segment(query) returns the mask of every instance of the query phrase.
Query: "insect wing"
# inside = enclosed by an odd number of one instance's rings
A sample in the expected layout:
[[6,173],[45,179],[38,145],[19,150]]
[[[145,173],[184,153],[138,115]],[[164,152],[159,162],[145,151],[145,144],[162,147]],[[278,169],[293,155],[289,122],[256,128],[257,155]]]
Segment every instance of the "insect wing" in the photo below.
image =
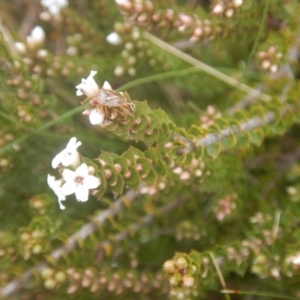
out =
[[105,103],[107,100],[107,94],[105,90],[104,89],[100,89],[99,94],[98,92],[97,100],[100,104],[105,105]]
[[116,92],[108,90],[105,90],[106,95],[106,99],[105,103],[101,103],[104,104],[102,105],[115,107],[117,106],[121,106],[124,102],[122,95]]

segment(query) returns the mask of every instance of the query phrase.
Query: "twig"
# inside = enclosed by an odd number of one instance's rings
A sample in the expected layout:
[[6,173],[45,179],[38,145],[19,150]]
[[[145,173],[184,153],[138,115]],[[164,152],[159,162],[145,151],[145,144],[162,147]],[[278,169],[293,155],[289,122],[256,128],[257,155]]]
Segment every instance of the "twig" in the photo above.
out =
[[[220,141],[227,137],[232,133],[235,133],[249,131],[251,130],[270,123],[275,120],[276,116],[274,112],[269,112],[265,114],[264,118],[255,117],[247,121],[240,124],[240,126],[234,126],[224,129],[217,133],[215,133],[209,134],[204,137],[197,140],[196,145],[199,146],[206,146]],[[284,111],[282,114],[284,114],[285,110]]]
[[[90,222],[81,227],[81,228],[66,241],[65,245],[53,251],[50,255],[50,259],[57,260],[65,254],[69,253],[77,247],[79,240],[84,240],[88,237],[102,225],[109,218],[119,213],[123,209],[124,205],[123,206],[124,197],[126,198],[126,202],[131,202],[135,200],[137,195],[133,190],[129,190],[125,195],[121,197],[109,208],[101,212]],[[36,271],[40,272],[48,265],[45,261],[37,266],[22,274],[19,278],[12,281],[0,289],[0,295],[3,299],[15,293],[23,287],[33,276]]]
[[[226,284],[226,283],[223,276],[218,264],[216,261],[214,256],[212,252],[209,252],[209,254],[214,265],[218,275],[221,285],[223,289],[227,289]],[[229,293],[226,293],[225,296],[226,299],[229,300],[232,298],[230,296]]]
[[267,102],[271,100],[270,96],[260,92],[240,82],[209,66],[198,60],[183,52],[179,50],[167,43],[147,32],[144,32],[144,37],[154,44],[163,49],[183,60],[189,63],[203,71],[226,83],[239,89],[247,93],[254,93],[263,100]]
[[[56,261],[66,254],[74,250],[78,244],[78,240],[83,241],[101,226],[106,220],[120,212],[124,208],[123,202],[127,203],[135,200],[138,194],[131,190],[129,190],[126,194],[118,199],[113,205],[113,206],[100,213],[90,222],[84,225],[74,234],[68,239],[65,245],[53,251],[50,255],[50,260],[52,259]],[[119,242],[125,239],[130,234],[139,230],[143,225],[148,224],[154,221],[156,215],[161,215],[173,209],[184,202],[187,198],[180,198],[172,201],[161,207],[154,214],[148,214],[142,218],[140,222],[132,224],[125,230],[115,235],[112,239],[115,241]],[[44,262],[24,273],[19,278],[12,281],[0,289],[0,294],[3,299],[15,293],[23,287],[26,283],[30,281],[36,271],[39,273],[49,265],[45,262]],[[124,201],[124,196],[127,199]]]

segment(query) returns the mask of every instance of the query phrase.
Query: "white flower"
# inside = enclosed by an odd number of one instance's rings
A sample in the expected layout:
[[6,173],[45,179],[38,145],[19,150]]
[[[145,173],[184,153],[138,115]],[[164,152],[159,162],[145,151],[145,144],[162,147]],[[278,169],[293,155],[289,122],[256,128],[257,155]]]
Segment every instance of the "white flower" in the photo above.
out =
[[24,43],[19,42],[15,42],[14,45],[16,49],[18,52],[18,53],[23,54],[27,53],[26,52],[26,47]]
[[63,182],[63,179],[55,180],[55,177],[48,174],[47,178],[47,182],[50,188],[51,188],[58,198],[59,205],[61,210],[64,210],[65,208],[65,206],[60,202],[63,201],[66,199],[65,195],[63,195],[61,191],[61,187]]
[[64,150],[63,150],[58,154],[56,155],[52,161],[52,166],[54,169],[57,168],[60,163],[64,166],[70,166],[76,167],[79,165],[80,161],[79,153],[78,153],[77,149],[81,144],[80,140],[77,143],[77,139],[76,137],[72,137]]
[[87,164],[81,164],[74,172],[66,168],[63,172],[63,177],[65,181],[64,185],[62,187],[62,193],[66,196],[75,193],[76,199],[79,201],[84,202],[88,200],[89,189],[97,188],[100,184],[100,179],[92,175],[89,175],[88,168]]
[[68,6],[68,0],[40,0],[41,5],[49,10],[50,14],[53,15],[59,15],[60,13],[61,8]]
[[95,81],[93,77],[97,74],[97,71],[91,71],[89,77],[88,75],[87,79],[82,79],[80,84],[75,87],[77,88],[76,95],[79,96],[84,95],[84,94],[89,97],[91,96],[95,96],[99,91],[99,87]]
[[99,125],[103,123],[105,116],[105,114],[103,110],[99,109],[94,109],[90,112],[89,117],[89,119],[92,125]]
[[114,32],[110,33],[106,38],[106,40],[109,44],[114,45],[120,45],[122,43],[122,39],[118,33]]
[[104,89],[108,90],[112,90],[112,88],[108,81],[105,81],[102,87]]
[[39,46],[44,43],[45,37],[45,33],[42,27],[38,26],[36,26],[36,28],[35,26],[28,37],[27,35],[26,41],[29,48],[33,49]]

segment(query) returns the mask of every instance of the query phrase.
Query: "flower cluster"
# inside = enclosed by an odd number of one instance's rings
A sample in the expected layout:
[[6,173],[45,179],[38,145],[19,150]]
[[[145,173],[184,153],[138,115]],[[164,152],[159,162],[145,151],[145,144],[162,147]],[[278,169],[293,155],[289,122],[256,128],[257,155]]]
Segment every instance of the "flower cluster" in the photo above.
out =
[[48,9],[49,13],[54,16],[58,16],[60,14],[60,10],[65,7],[68,6],[68,0],[40,0],[41,5],[47,9]]
[[[130,26],[134,24],[140,27],[158,27],[161,31],[161,28],[173,28],[186,35],[188,35],[191,42],[196,42],[204,38],[213,38],[213,31],[211,23],[208,19],[202,20],[195,15],[189,15],[181,12],[177,14],[173,9],[169,8],[165,10],[156,9],[150,0],[143,1],[133,0],[115,0],[116,3],[122,11],[124,17],[127,22],[126,27]],[[216,32],[220,30],[220,28],[216,28]]]
[[257,56],[259,60],[259,64],[261,69],[274,73],[277,71],[279,62],[282,57],[282,53],[278,52],[278,50],[275,46],[271,46],[265,51],[261,51],[257,53]]
[[216,218],[218,221],[222,221],[223,220],[233,212],[236,208],[236,204],[237,194],[235,193],[231,194],[229,194],[218,200],[215,204],[213,208],[213,212],[215,213]]
[[89,190],[97,188],[100,184],[100,179],[94,176],[89,173],[94,173],[94,169],[88,167],[88,165],[84,163],[80,164],[80,155],[76,149],[82,144],[74,137],[72,137],[64,150],[57,154],[52,161],[52,167],[57,168],[60,164],[64,167],[71,167],[73,170],[66,168],[62,168],[62,178],[56,180],[54,176],[48,175],[47,182],[49,186],[57,196],[60,208],[61,209],[65,209],[65,207],[62,203],[62,201],[66,200],[66,196],[73,194],[75,194],[76,199],[79,201],[84,202],[88,200]]
[[212,14],[216,15],[220,15],[225,16],[228,18],[232,17],[236,9],[242,5],[243,4],[243,0],[219,0],[213,5],[212,10]]
[[197,267],[187,260],[189,259],[179,255],[178,256],[172,260],[167,260],[163,265],[163,269],[167,274],[169,278],[169,282],[172,287],[176,289],[176,288],[181,287],[187,289],[192,289],[196,284],[196,280],[195,276],[194,276],[197,270]]
[[42,27],[38,26],[35,26],[32,30],[30,34],[26,38],[26,44],[25,44],[21,42],[15,42],[14,45],[17,52],[21,54],[25,54],[27,51],[28,50],[33,51],[39,48],[44,43],[45,39],[45,33]]
[[134,111],[134,104],[128,100],[124,93],[120,93],[113,90],[110,84],[106,80],[103,85],[101,89],[96,82],[93,77],[97,74],[97,71],[91,71],[87,79],[82,79],[82,82],[76,86],[77,90],[76,95],[78,96],[85,95],[89,98],[89,102],[90,108],[85,110],[82,114],[89,116],[90,121],[92,125],[100,125],[107,121],[119,119],[124,119]]

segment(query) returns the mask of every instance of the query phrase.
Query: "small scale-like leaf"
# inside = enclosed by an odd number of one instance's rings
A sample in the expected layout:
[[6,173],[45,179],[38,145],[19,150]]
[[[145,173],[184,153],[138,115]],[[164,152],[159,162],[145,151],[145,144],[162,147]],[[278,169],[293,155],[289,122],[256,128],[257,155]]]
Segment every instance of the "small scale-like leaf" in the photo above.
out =
[[139,174],[142,179],[147,176],[150,171],[152,167],[152,165],[148,159],[144,158],[138,158],[136,161],[136,167]]
[[123,193],[124,186],[124,182],[123,177],[119,174],[118,173],[117,180],[111,185],[110,183],[109,187],[110,189],[113,193],[115,197]]
[[168,126],[164,124],[162,124],[161,128],[158,128],[159,132],[159,134],[158,143],[163,145],[169,141],[170,139],[170,131]]
[[149,113],[147,117],[147,121],[148,127],[147,125],[147,130],[150,129],[155,129],[161,126],[162,122],[153,112],[151,113]]
[[113,159],[113,163],[116,167],[116,165],[120,165],[121,169],[121,174],[124,175],[128,169],[128,162],[126,158],[118,157]]
[[133,102],[135,105],[135,113],[134,113],[136,118],[137,118],[141,115],[143,114],[144,115],[148,115],[149,111],[149,107],[148,106],[147,101],[142,101],[144,102],[138,101],[133,101]]
[[222,147],[220,142],[216,142],[216,143],[211,144],[205,147],[205,148],[207,155],[214,159],[219,155],[222,149]]
[[100,154],[99,159],[104,161],[108,164],[113,164],[113,159],[119,156],[113,153],[112,153],[104,152],[104,151]]
[[191,135],[195,137],[196,138],[198,138],[204,136],[206,134],[207,130],[200,126],[193,125],[189,128],[188,132],[190,136]]
[[260,128],[256,128],[258,129],[254,129],[248,132],[249,138],[251,142],[252,143],[258,146],[260,146],[264,138],[264,133],[262,129]]
[[113,165],[108,164],[103,167],[104,172],[103,170],[103,172],[106,179],[108,185],[109,185],[115,182],[117,178],[118,174],[118,173],[114,167]]
[[166,164],[162,161],[164,160],[158,159],[157,164],[156,162],[155,169],[156,171],[159,175],[164,176],[166,175]]
[[158,139],[159,137],[159,133],[157,128],[153,129],[149,129],[149,130],[147,129],[145,134],[144,137],[144,143],[149,147],[153,145]]
[[136,161],[136,159],[140,157],[144,157],[144,153],[138,149],[133,147],[130,147],[129,149],[122,154],[122,157],[127,159],[134,165]]
[[157,181],[157,175],[155,171],[153,170],[155,169],[150,169],[150,170],[146,177],[143,178],[143,181],[148,184],[151,185],[156,183]]
[[138,173],[133,166],[129,166],[127,172],[127,176],[124,176],[124,183],[131,188],[135,190],[137,190],[140,184],[140,178]]
[[158,160],[158,158],[157,149],[155,148],[148,148],[144,153],[146,158],[147,158],[151,159],[154,164],[156,164]]

